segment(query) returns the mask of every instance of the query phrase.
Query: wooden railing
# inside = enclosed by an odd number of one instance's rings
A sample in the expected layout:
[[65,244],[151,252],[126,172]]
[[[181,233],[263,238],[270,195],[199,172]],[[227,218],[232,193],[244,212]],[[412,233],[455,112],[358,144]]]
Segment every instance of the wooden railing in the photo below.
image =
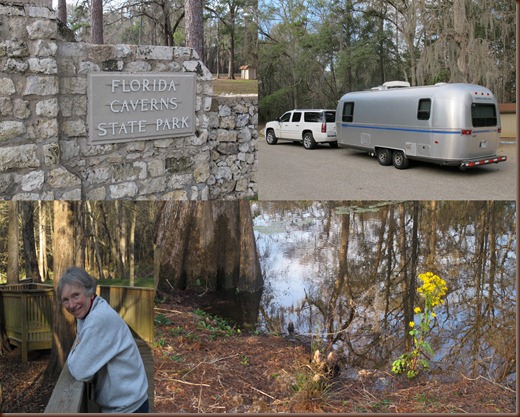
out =
[[21,347],[22,355],[22,361],[27,363],[29,351],[44,349],[50,349],[52,345],[53,290],[52,286],[31,283],[29,284],[5,285],[0,285],[0,291],[1,305],[3,305],[6,333],[12,344]]
[[[53,391],[50,399],[45,409],[44,413],[94,413],[99,412],[99,408],[95,402],[95,398],[92,385],[91,384],[78,381],[71,375],[67,363],[63,369]],[[146,371],[148,382],[148,396],[150,404],[150,412],[153,412],[154,384],[153,350],[152,345],[140,340],[136,340]]]

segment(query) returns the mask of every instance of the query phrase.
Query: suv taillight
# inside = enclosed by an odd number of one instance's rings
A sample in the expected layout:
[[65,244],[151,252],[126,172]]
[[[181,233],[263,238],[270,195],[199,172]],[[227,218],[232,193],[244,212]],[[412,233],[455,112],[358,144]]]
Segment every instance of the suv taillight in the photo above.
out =
[[321,133],[326,133],[326,123],[322,123],[321,129]]

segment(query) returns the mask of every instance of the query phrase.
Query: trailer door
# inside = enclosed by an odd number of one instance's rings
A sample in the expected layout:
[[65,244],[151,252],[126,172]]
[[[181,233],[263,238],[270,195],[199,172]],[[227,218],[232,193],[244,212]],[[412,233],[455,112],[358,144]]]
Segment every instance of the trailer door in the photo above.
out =
[[464,137],[468,140],[466,148],[471,158],[493,155],[497,152],[500,132],[500,129],[496,104],[492,103],[473,103],[471,107],[471,117],[473,129],[467,129],[462,132]]

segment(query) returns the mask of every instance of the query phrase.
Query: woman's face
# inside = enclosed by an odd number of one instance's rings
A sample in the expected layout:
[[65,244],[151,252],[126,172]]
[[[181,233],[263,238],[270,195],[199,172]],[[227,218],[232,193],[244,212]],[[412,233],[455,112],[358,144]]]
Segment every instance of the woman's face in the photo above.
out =
[[67,311],[73,315],[78,319],[84,319],[89,312],[92,301],[85,293],[84,287],[78,286],[74,286],[69,284],[65,284],[62,290],[61,296],[61,300],[63,305]]

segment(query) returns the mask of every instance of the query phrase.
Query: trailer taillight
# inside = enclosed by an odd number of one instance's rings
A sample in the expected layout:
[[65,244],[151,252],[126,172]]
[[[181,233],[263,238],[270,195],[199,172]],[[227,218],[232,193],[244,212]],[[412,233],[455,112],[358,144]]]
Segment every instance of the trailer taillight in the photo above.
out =
[[321,133],[326,133],[326,123],[322,123],[321,129]]
[[461,129],[461,134],[464,135],[470,135],[472,134],[472,130],[470,129],[463,129],[462,131]]
[[502,129],[501,128],[497,128],[499,129],[497,130],[499,134],[501,133]]

